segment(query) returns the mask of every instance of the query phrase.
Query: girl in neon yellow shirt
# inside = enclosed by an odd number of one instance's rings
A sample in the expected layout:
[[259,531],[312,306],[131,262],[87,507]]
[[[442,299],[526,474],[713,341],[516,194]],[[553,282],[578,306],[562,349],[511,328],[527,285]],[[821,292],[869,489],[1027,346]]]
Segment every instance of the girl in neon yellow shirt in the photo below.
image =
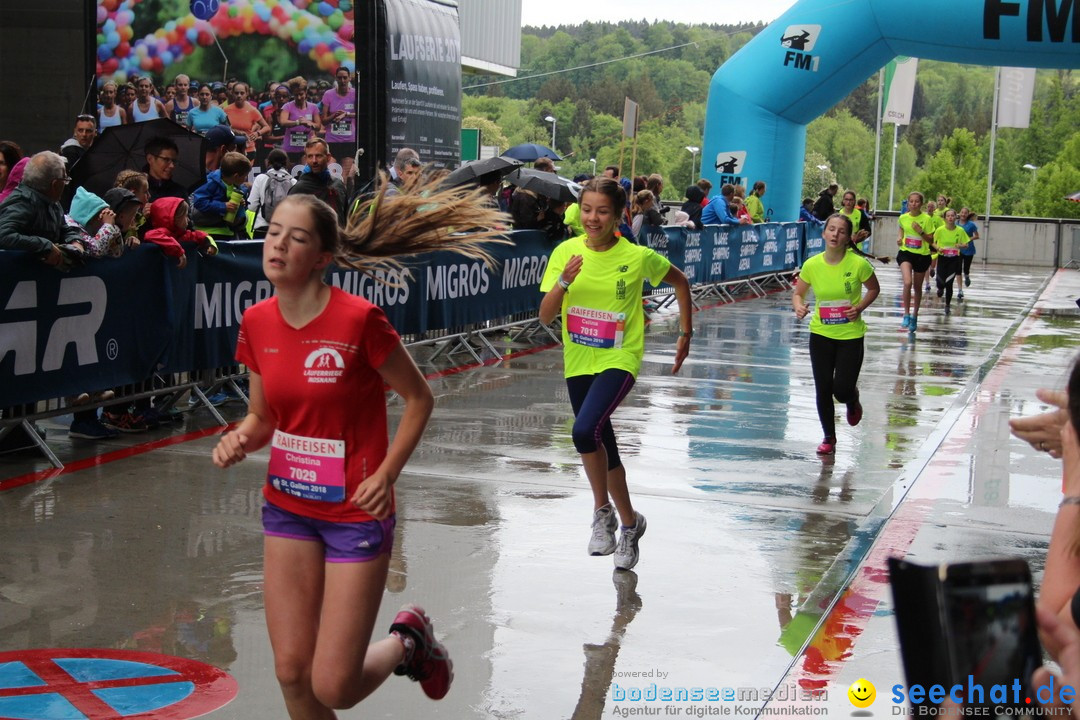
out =
[[801,269],[792,298],[792,304],[797,317],[801,319],[812,312],[805,301],[805,294],[812,288],[816,297],[811,321],[809,349],[816,390],[816,403],[824,438],[816,452],[821,455],[832,455],[835,451],[836,442],[834,397],[847,405],[847,422],[854,427],[860,422],[863,414],[857,383],[863,359],[866,327],[861,314],[880,294],[880,286],[870,261],[851,250],[852,223],[845,215],[833,214],[826,222],[823,232],[825,251],[808,259]]
[[[613,555],[616,568],[629,570],[638,562],[638,541],[646,529],[645,517],[633,508],[610,417],[634,385],[644,354],[644,314],[641,298],[646,277],[654,286],[664,281],[672,285],[679,305],[680,330],[672,373],[677,373],[688,354],[693,330],[689,283],[683,273],[651,248],[633,244],[615,233],[626,204],[625,192],[615,180],[602,177],[586,181],[580,195],[581,221],[586,233],[565,241],[553,251],[539,289],[544,293],[538,318],[546,324],[561,315],[565,378],[575,416],[572,436],[591,486],[594,502],[592,533],[588,548],[589,555]],[[618,519],[622,520],[622,536],[615,542]]]
[[[920,192],[912,192],[908,198],[908,211],[899,217],[899,235],[897,243],[900,250],[897,254],[896,260],[901,269],[903,278],[903,289],[902,294],[903,314],[902,327],[913,333],[917,330],[917,319],[923,292],[923,281],[931,263],[932,221],[931,216],[922,212],[923,196]],[[912,296],[914,296],[914,307],[912,311]]]
[[938,297],[945,296],[945,313],[950,314],[954,279],[962,272],[963,261],[960,255],[960,250],[966,248],[970,240],[965,230],[961,227],[956,225],[956,211],[950,208],[944,214],[943,225],[937,228],[934,233],[934,245],[939,254],[936,283]]

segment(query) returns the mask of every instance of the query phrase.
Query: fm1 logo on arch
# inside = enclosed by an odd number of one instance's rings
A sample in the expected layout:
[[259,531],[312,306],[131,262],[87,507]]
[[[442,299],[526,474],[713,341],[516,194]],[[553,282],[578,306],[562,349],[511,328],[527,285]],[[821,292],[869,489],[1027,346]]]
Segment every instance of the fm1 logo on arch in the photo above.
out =
[[780,44],[789,50],[785,53],[784,66],[809,71],[817,72],[820,58],[810,54],[816,44],[821,29],[821,25],[793,25],[787,27],[781,38]]
[[747,155],[746,151],[726,151],[717,153],[714,167],[720,176],[719,180],[721,184],[729,184],[738,185],[743,184],[742,172],[745,165]]
[[238,687],[235,680],[222,670],[201,662],[154,653],[106,649],[55,649],[14,650],[0,653],[0,716],[6,720],[118,720],[184,720],[201,716],[223,707],[236,697]]

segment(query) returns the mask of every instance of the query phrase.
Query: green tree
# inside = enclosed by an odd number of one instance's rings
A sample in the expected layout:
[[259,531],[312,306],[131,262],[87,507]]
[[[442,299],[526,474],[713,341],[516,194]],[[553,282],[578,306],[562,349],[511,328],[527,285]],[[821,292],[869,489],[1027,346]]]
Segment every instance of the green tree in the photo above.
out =
[[924,193],[930,199],[942,194],[953,198],[953,207],[965,205],[977,207],[979,198],[985,194],[986,178],[986,166],[973,132],[963,128],[957,128],[942,144],[941,148],[929,159],[924,168],[915,178],[914,188]]
[[480,130],[481,144],[487,146],[498,146],[500,154],[511,146],[509,141],[497,124],[486,118],[475,116],[469,116],[462,119],[462,128],[471,128]]
[[1035,216],[1080,219],[1080,203],[1066,200],[1066,196],[1080,191],[1080,133],[1075,133],[1054,159],[1039,170],[1035,183],[1034,198],[1032,204]]

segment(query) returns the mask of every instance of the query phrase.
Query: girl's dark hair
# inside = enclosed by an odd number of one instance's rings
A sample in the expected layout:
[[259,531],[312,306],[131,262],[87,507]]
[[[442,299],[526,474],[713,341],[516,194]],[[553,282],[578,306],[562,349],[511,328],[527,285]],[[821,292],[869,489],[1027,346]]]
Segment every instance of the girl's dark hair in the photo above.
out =
[[[1067,386],[1069,418],[1075,430],[1080,427],[1080,356],[1074,363],[1069,377]],[[1080,434],[1080,429],[1076,431]]]
[[602,177],[596,177],[583,184],[581,191],[581,197],[587,192],[594,192],[602,194],[611,200],[616,217],[621,217],[622,214],[626,207],[626,195],[621,185],[616,181],[610,178]]
[[766,187],[766,183],[761,180],[755,182],[752,188],[752,193],[760,195],[760,193],[765,191]]
[[509,216],[487,206],[483,190],[464,186],[445,189],[438,186],[439,181],[418,183],[390,197],[385,197],[389,182],[385,173],[381,172],[375,196],[362,204],[352,213],[345,229],[339,230],[336,213],[328,204],[311,195],[297,194],[287,196],[279,205],[288,203],[300,205],[310,210],[323,251],[333,252],[335,262],[340,266],[356,269],[376,277],[376,270],[404,269],[399,259],[436,251],[452,251],[494,266],[494,261],[486,244],[510,244],[501,228],[510,226]]
[[841,213],[834,213],[827,218],[823,227],[827,227],[828,223],[834,219],[838,219],[844,223],[847,227],[849,240],[848,245],[848,249],[869,260],[875,259],[887,265],[891,258],[885,257],[878,257],[867,253],[860,249],[854,239],[854,229],[851,219],[847,216]]
[[2,155],[9,170],[14,167],[24,155],[20,146],[16,143],[12,141],[0,141],[0,155]]
[[288,156],[281,148],[275,148],[267,154],[267,163],[274,169],[283,169],[288,162]]
[[849,194],[852,197],[853,201],[856,200],[856,195],[853,190],[849,190],[844,193],[842,197],[846,199]]

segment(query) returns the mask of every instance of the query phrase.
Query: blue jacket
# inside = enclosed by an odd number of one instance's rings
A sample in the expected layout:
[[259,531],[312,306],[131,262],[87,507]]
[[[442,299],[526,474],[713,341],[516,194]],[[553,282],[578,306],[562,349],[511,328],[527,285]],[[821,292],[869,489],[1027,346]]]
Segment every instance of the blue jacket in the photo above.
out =
[[710,200],[707,206],[703,209],[701,216],[702,225],[729,224],[739,225],[739,219],[731,215],[727,201],[722,195],[718,195]]
[[825,224],[804,206],[800,208],[799,221],[803,221],[815,225],[820,226]]
[[206,182],[195,190],[191,197],[194,210],[204,216],[216,216],[221,222],[226,212],[226,203],[228,196],[228,188],[221,179],[221,169],[208,173]]

